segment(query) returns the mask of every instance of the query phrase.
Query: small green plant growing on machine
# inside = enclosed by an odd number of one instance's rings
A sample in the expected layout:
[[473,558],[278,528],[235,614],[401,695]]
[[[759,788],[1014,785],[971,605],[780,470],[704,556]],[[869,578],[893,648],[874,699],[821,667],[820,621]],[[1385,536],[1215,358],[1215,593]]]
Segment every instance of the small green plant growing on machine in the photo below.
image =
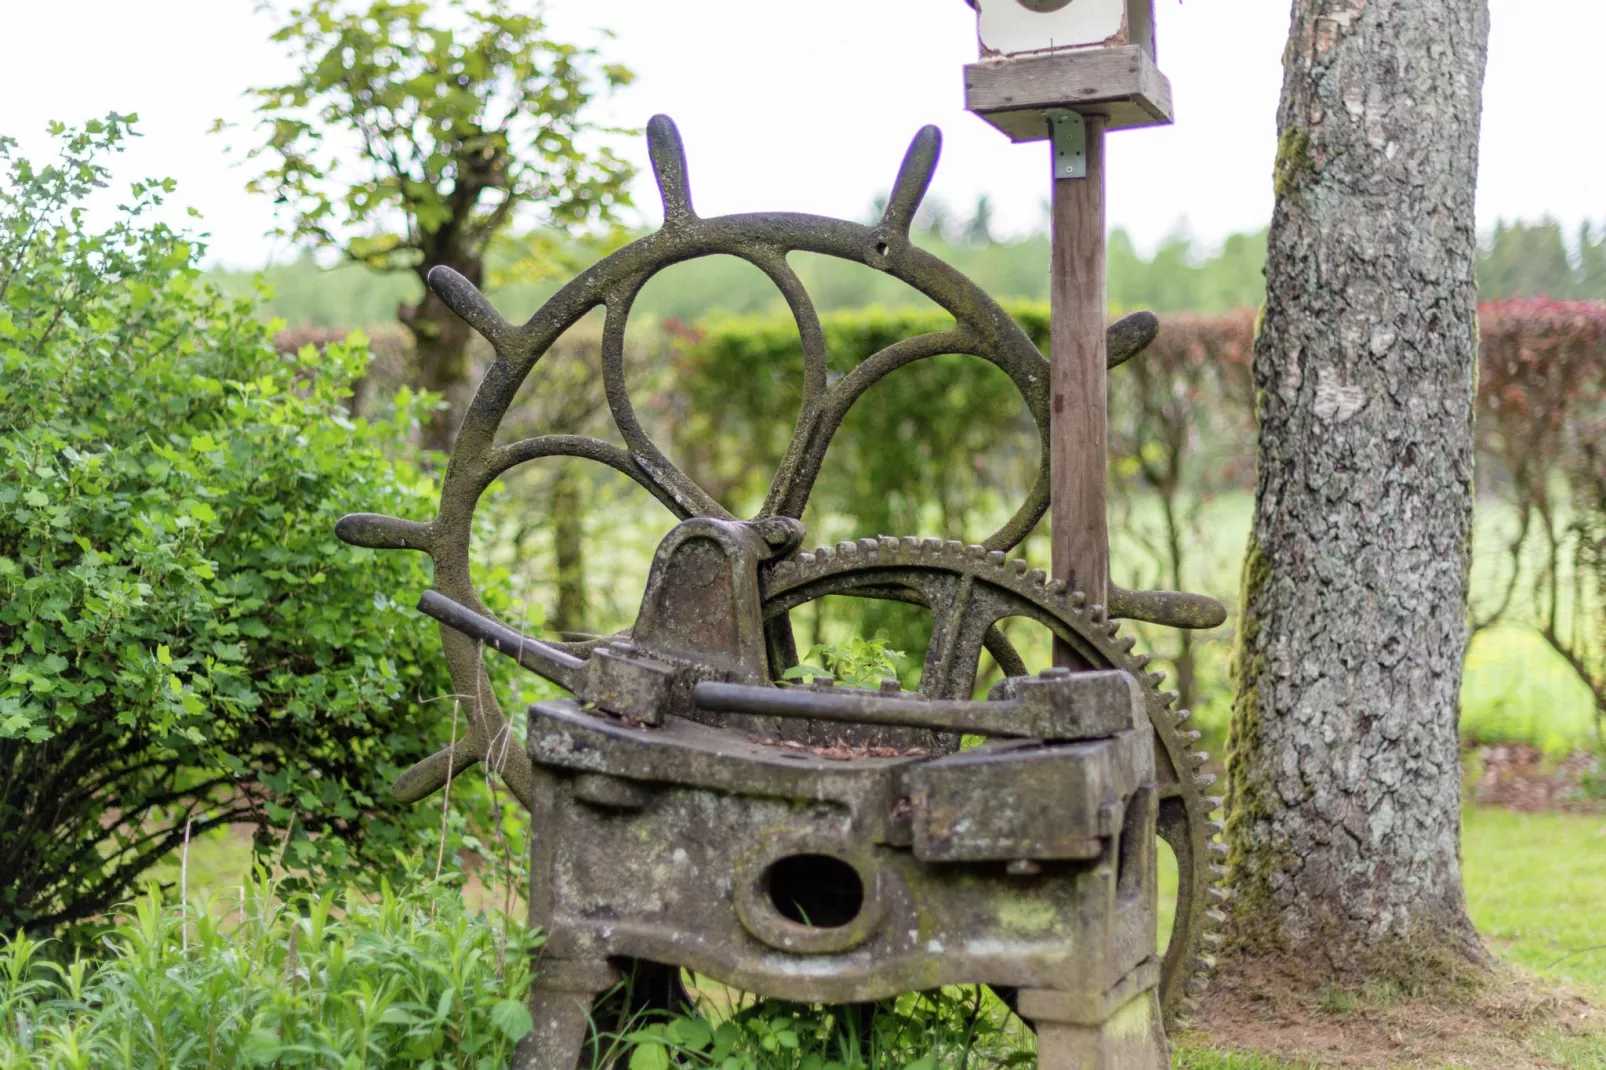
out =
[[891,649],[885,637],[866,638],[854,636],[844,644],[816,644],[809,649],[801,663],[787,670],[782,677],[787,680],[805,682],[830,681],[852,687],[877,688],[883,681],[898,679],[897,665],[908,657],[905,653]]

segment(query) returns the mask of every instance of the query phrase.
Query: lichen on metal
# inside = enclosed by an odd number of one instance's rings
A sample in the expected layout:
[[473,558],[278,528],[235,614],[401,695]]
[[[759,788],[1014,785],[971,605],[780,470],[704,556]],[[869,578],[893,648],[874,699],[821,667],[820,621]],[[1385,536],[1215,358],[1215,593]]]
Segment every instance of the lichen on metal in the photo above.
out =
[[[400,776],[393,790],[402,801],[422,799],[473,762],[490,761],[532,819],[530,919],[548,935],[532,1004],[537,1027],[519,1048],[518,1067],[567,1070],[578,1060],[593,1003],[633,964],[637,1002],[673,1003],[682,968],[767,996],[807,1002],[860,1003],[952,983],[987,983],[1008,996],[1040,1028],[1045,1053],[1116,1052],[1133,1030],[1179,1019],[1208,966],[1222,850],[1187,716],[1112,615],[1194,628],[1218,625],[1225,610],[1203,596],[1112,589],[1108,609],[1009,555],[1048,508],[1048,363],[1001,307],[960,273],[911,243],[909,229],[937,162],[941,134],[928,126],[910,144],[882,219],[872,226],[787,212],[700,218],[693,208],[679,133],[663,115],[648,124],[649,151],[664,205],[664,226],[586,269],[521,326],[508,323],[461,275],[435,268],[430,287],[490,343],[496,355],[469,407],[446,471],[437,515],[427,523],[359,513],[341,520],[339,537],[362,546],[428,552],[435,576],[419,607],[437,620],[468,735]],[[624,336],[633,301],[652,275],[675,263],[720,253],[748,260],[774,281],[796,320],[804,357],[802,405],[789,445],[758,515],[738,520],[664,456],[637,419],[624,374]],[[1044,468],[1010,520],[977,546],[929,538],[879,536],[805,552],[801,517],[833,436],[851,406],[885,374],[930,356],[976,355],[1010,376],[1039,430]],[[496,620],[476,594],[469,570],[470,532],[479,498],[495,479],[524,462],[557,455],[598,460],[641,484],[681,521],[657,548],[633,628],[587,644],[541,641]],[[929,610],[934,625],[918,692],[785,685],[782,674],[797,662],[788,613],[828,594],[898,601]],[[864,263],[908,284],[953,315],[953,328],[898,340],[830,383],[824,336],[812,301],[785,258],[798,250]],[[604,307],[603,388],[623,446],[576,435],[545,435],[500,445],[495,436],[525,378],[563,332],[596,307]],[[531,707],[525,747],[516,746],[484,670],[485,647],[510,657],[573,694]],[[1081,669],[1032,673],[999,624],[1016,617],[1037,621],[1076,653]],[[1157,955],[1156,837],[1169,843],[1180,867],[1178,914],[1164,956]],[[1155,335],[1146,312],[1111,327],[1111,365],[1134,357]],[[982,701],[973,697],[983,649],[1007,676]],[[988,737],[981,747],[960,751],[961,734]]]

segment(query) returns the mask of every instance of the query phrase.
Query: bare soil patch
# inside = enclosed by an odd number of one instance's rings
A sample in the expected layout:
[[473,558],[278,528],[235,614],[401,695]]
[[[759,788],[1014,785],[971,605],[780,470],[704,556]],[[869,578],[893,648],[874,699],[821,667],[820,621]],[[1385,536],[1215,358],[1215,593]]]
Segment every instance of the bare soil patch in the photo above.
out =
[[1487,982],[1449,995],[1411,997],[1386,988],[1369,989],[1311,988],[1300,979],[1296,963],[1230,970],[1206,998],[1187,1041],[1223,1050],[1252,1053],[1297,1067],[1324,1070],[1373,1070],[1377,1068],[1518,1070],[1606,1066],[1606,1009],[1561,985],[1502,965]]

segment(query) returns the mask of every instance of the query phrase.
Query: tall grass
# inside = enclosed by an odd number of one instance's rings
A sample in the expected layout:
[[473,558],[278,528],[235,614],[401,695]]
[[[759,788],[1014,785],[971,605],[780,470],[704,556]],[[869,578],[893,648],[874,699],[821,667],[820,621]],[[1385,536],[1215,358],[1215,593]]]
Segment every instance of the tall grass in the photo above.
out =
[[515,1042],[533,1027],[525,1004],[536,937],[466,910],[455,890],[419,879],[416,890],[398,896],[388,886],[371,902],[351,893],[282,901],[267,880],[243,888],[234,904],[165,905],[152,889],[105,933],[99,958],[59,961],[51,944],[19,935],[0,945],[0,1070],[102,1070],[230,1070],[250,1067],[450,1070],[507,1067]]

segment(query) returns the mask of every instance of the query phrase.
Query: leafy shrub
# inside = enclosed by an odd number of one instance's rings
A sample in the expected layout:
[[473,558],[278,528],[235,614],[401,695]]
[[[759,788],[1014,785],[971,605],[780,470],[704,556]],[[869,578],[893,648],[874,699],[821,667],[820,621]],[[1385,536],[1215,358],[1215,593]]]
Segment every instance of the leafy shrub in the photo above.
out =
[[355,508],[428,516],[434,493],[429,480],[393,458],[408,445],[418,403],[403,391],[386,421],[350,420],[344,404],[367,359],[360,340],[282,356],[249,300],[230,300],[196,283],[199,245],[152,218],[172,183],[137,183],[106,229],[91,231],[83,201],[108,178],[103,159],[130,135],[130,117],[113,116],[72,132],[59,127],[61,162],[37,168],[0,145],[0,442],[0,874],[0,934],[23,924],[38,931],[95,916],[125,897],[141,871],[193,832],[228,822],[252,821],[279,864],[311,875],[367,872],[419,838],[434,814],[405,815],[389,800],[387,781],[426,750],[449,718],[417,702],[451,690],[431,634],[402,603],[429,582],[420,559],[342,546],[331,533],[337,517]]
[[628,1070],[667,1070],[672,1066],[718,1070],[972,1070],[1037,1066],[1033,1035],[987,988],[953,987],[925,993],[912,993],[866,1008],[822,1008],[771,1001],[746,1001],[739,1007],[701,1006],[698,1014],[677,1016],[649,1024],[624,1036],[622,1047],[629,1052]]
[[533,1025],[525,1004],[532,951],[540,940],[517,928],[505,929],[466,911],[455,892],[419,881],[414,892],[397,897],[386,884],[372,903],[353,892],[284,904],[264,882],[231,909],[163,907],[154,892],[139,900],[107,935],[97,960],[49,961],[50,949],[20,934],[0,945],[0,1067],[45,1070],[116,1067],[128,1070],[228,1070],[247,1067],[506,1068],[514,1045]]

